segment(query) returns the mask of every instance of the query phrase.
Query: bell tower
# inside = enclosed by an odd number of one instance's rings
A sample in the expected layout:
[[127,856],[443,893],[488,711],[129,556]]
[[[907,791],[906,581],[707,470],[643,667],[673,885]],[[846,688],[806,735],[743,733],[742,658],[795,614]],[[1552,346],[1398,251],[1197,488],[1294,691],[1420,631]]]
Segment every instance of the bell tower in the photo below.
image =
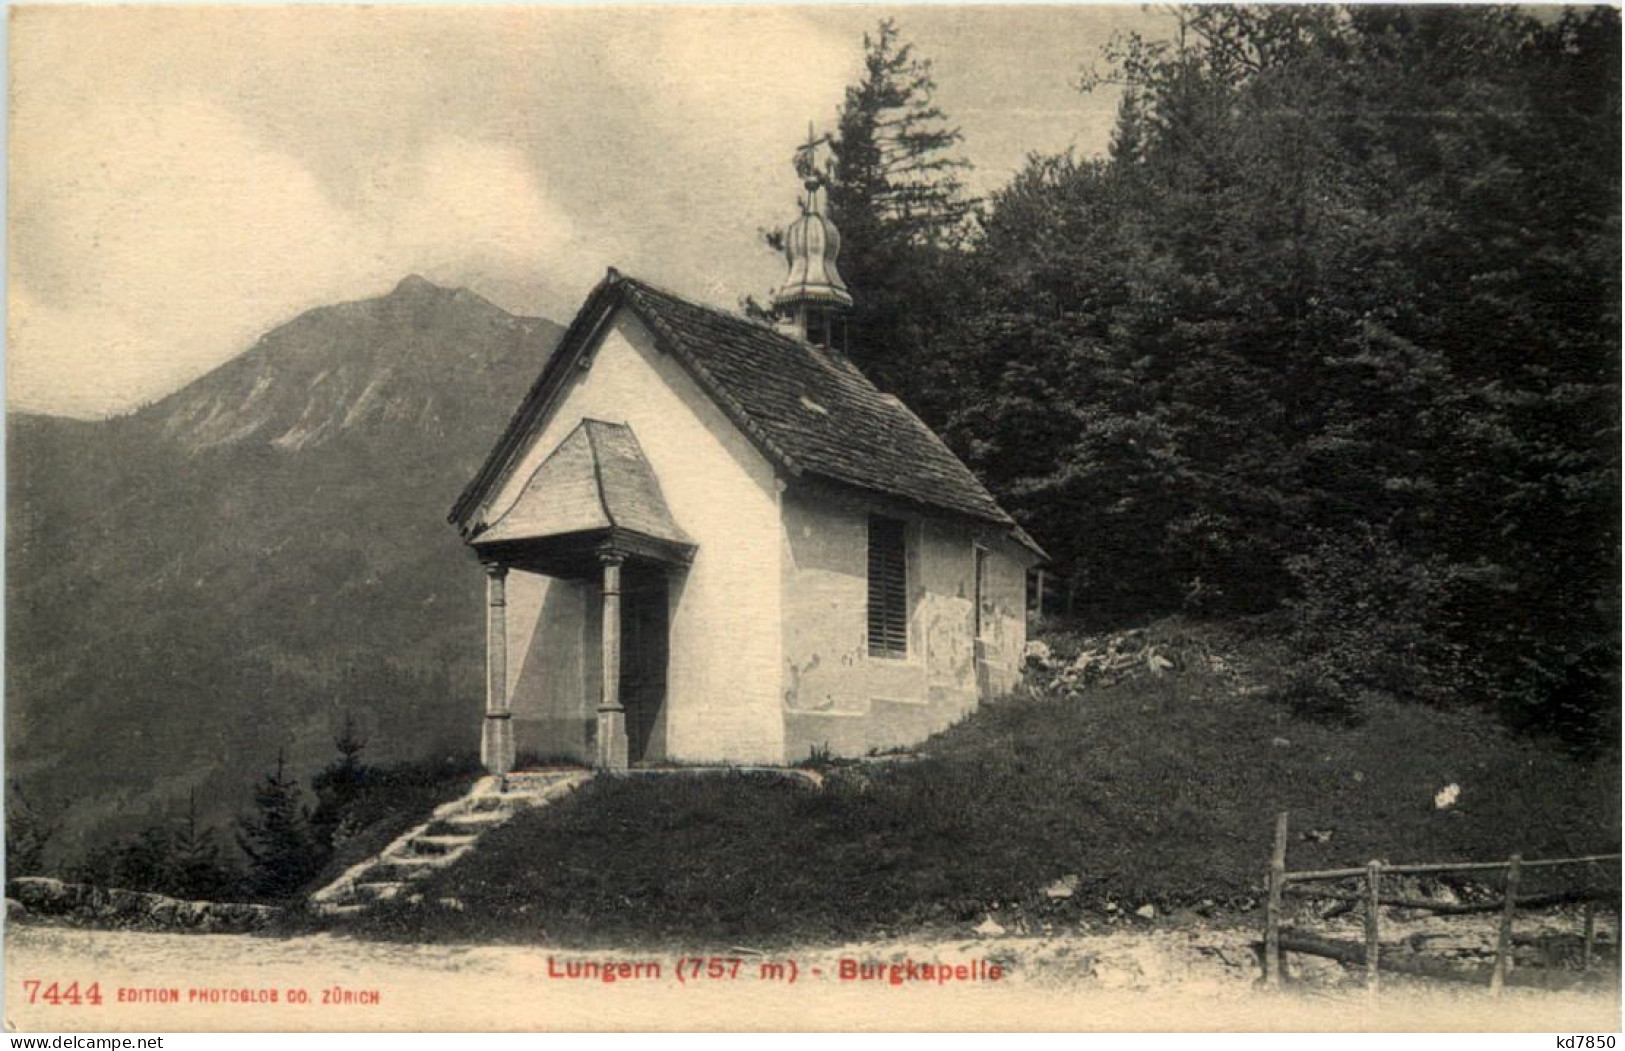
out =
[[826,181],[817,171],[813,154],[824,140],[816,139],[810,126],[808,142],[796,151],[796,170],[803,180],[805,195],[800,200],[801,215],[785,232],[783,244],[788,268],[785,281],[774,293],[773,302],[783,329],[808,343],[844,352],[847,344],[846,319],[854,302],[836,266],[841,242],[839,232],[823,210],[827,205]]

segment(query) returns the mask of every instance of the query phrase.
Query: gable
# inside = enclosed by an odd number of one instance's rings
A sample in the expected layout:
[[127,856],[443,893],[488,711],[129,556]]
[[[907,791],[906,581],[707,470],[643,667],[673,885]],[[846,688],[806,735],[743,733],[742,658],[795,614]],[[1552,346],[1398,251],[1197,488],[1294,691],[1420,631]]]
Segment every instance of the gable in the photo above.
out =
[[[462,527],[466,538],[478,545],[517,512],[564,520],[573,514],[589,525],[606,515],[647,515],[649,490],[662,489],[670,505],[654,532],[692,531],[691,521],[707,489],[725,491],[729,500],[746,503],[771,502],[774,469],[667,354],[633,312],[616,307],[607,313],[588,342],[566,348],[549,363],[548,371],[558,366],[545,402],[520,421],[508,467],[482,501],[470,509]],[[562,483],[558,507],[540,503],[528,512],[523,497],[539,480]]]
[[500,486],[511,485],[516,462],[538,419],[547,413],[612,316],[632,313],[714,407],[768,462],[790,479],[826,482],[1003,527],[1039,557],[1043,554],[944,443],[896,398],[878,391],[844,355],[789,337],[747,319],[696,304],[611,271],[583,307],[484,466],[453,509],[451,519],[467,535],[479,525],[474,511]]

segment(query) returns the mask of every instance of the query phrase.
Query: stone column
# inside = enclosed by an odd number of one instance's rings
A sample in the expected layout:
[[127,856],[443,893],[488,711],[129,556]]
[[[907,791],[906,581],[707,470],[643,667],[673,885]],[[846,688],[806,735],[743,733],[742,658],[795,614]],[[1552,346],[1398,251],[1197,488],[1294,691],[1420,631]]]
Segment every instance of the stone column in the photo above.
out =
[[625,713],[620,697],[621,643],[621,570],[625,555],[608,551],[600,556],[603,568],[602,611],[602,697],[597,711],[596,764],[599,769],[624,772],[629,765]]
[[512,770],[515,762],[515,746],[507,690],[507,653],[505,584],[508,568],[494,563],[484,563],[487,581],[487,627],[486,706],[482,737],[481,758],[486,771],[497,776],[504,776]]

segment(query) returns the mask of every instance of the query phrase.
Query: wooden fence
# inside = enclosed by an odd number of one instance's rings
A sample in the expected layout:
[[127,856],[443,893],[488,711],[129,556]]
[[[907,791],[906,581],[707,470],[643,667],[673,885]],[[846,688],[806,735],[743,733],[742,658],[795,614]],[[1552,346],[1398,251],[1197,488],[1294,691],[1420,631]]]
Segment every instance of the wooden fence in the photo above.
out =
[[[1506,983],[1512,950],[1512,922],[1517,909],[1541,908],[1564,903],[1584,903],[1581,970],[1590,970],[1595,944],[1595,913],[1598,902],[1617,901],[1617,894],[1591,890],[1521,897],[1517,895],[1521,874],[1533,869],[1620,862],[1620,853],[1570,858],[1527,860],[1516,854],[1504,861],[1394,865],[1375,860],[1360,868],[1290,871],[1286,868],[1288,814],[1279,813],[1276,820],[1273,852],[1268,870],[1264,949],[1265,982],[1270,988],[1281,985],[1283,951],[1301,952],[1364,965],[1367,989],[1374,996],[1379,989],[1381,907],[1400,907],[1450,914],[1501,912],[1495,954],[1488,987],[1498,997]],[[1504,871],[1503,894],[1501,900],[1477,905],[1439,902],[1382,893],[1383,876]],[[1329,941],[1282,927],[1283,902],[1286,895],[1364,905],[1364,945]],[[1391,971],[1458,980],[1463,976],[1456,969],[1422,960],[1390,960],[1386,965]],[[1362,878],[1362,888],[1358,893],[1321,889],[1307,884]]]

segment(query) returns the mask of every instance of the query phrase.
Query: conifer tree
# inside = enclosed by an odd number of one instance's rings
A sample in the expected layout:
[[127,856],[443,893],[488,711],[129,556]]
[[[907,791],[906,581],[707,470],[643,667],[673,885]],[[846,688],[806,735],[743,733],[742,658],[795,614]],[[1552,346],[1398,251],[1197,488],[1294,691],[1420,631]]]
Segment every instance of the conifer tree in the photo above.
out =
[[856,301],[849,326],[851,355],[877,385],[896,394],[929,420],[939,415],[940,393],[929,348],[953,301],[958,255],[977,202],[967,194],[961,176],[971,165],[955,152],[963,137],[934,100],[936,88],[931,61],[918,56],[890,18],[864,37],[864,71],[859,81],[847,88],[825,164],[829,213],[842,235],[838,266]]
[[279,750],[274,770],[266,774],[255,789],[255,809],[252,815],[239,819],[237,842],[250,862],[245,887],[252,895],[269,900],[282,900],[294,894],[313,875],[323,859],[312,834],[308,809],[303,804],[299,783],[286,774],[284,753]]
[[366,783],[369,770],[360,759],[367,742],[360,735],[352,715],[346,711],[341,728],[334,738],[334,745],[339,754],[338,758],[314,776],[313,785],[318,801],[311,818],[311,825],[317,843],[330,848],[344,818],[344,812]]
[[207,900],[217,899],[228,891],[234,879],[234,874],[221,860],[219,848],[213,830],[199,825],[194,790],[189,792],[187,812],[183,819],[176,823],[170,835],[170,871],[168,880],[170,892],[182,897]]

